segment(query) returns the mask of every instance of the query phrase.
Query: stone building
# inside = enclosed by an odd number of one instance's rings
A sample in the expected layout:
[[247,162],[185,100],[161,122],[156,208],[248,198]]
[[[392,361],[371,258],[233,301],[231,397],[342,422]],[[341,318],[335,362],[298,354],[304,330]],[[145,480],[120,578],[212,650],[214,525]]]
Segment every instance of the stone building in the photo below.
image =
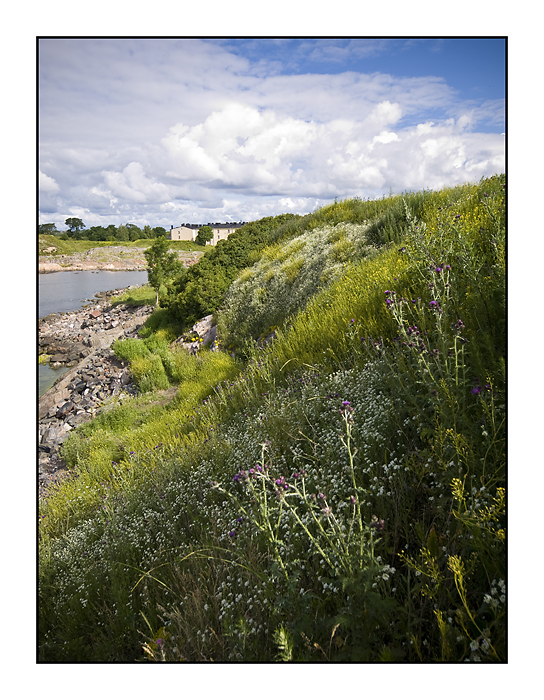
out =
[[[176,227],[171,224],[170,235],[170,240],[180,240],[195,241],[199,231],[205,224],[194,224],[186,223]],[[208,243],[215,246],[219,240],[223,240],[240,228],[247,222],[231,222],[229,223],[208,223],[207,225],[211,227],[213,232],[213,239]]]

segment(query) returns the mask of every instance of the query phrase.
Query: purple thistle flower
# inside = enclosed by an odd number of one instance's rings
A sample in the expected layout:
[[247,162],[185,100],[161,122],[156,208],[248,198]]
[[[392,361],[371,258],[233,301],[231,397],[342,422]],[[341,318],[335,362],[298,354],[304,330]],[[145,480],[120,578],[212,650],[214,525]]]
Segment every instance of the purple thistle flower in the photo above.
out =
[[475,395],[479,394],[481,391],[481,386],[477,386],[472,389],[471,393]]
[[384,528],[384,524],[385,524],[383,519],[379,519],[375,516],[373,516],[371,520],[370,526],[376,529],[376,531],[382,531]]
[[440,273],[442,270],[442,268],[440,267],[436,267],[435,271],[438,273]]

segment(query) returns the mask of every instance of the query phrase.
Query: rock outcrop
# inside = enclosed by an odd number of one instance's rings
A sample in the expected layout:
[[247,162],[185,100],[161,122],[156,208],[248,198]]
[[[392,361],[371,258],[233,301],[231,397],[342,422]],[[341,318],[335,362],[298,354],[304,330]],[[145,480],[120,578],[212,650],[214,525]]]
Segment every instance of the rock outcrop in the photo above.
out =
[[39,354],[51,356],[50,361],[53,366],[74,366],[95,349],[108,346],[117,337],[126,331],[132,331],[141,326],[153,311],[153,306],[131,307],[127,305],[110,306],[111,296],[119,295],[123,290],[114,290],[107,292],[100,292],[95,296],[101,299],[79,311],[51,315],[39,320]]
[[[147,267],[147,262],[144,255],[146,248],[136,248],[128,246],[104,246],[90,249],[84,252],[69,254],[39,255],[39,272],[43,273],[63,271],[82,271],[97,270],[120,271],[144,271]],[[197,262],[203,253],[199,251],[175,251],[185,267],[189,267]],[[53,252],[50,247],[43,250],[43,254]]]
[[175,340],[172,345],[176,345],[184,348],[195,355],[201,347],[208,347],[213,350],[217,347],[216,341],[217,337],[217,327],[213,322],[213,315],[211,314],[198,321],[191,329],[191,330]]

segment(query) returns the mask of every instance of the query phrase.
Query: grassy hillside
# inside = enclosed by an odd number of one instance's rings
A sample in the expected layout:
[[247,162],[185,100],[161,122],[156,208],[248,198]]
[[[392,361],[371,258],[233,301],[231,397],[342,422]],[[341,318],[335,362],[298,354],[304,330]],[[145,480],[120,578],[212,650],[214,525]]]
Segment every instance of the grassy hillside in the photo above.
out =
[[[505,255],[504,175],[477,184],[368,202],[340,201],[309,216],[282,223],[222,294],[218,314],[221,343],[245,349],[235,360],[226,352],[204,352],[195,358],[169,345],[184,320],[160,308],[136,339],[116,344],[115,351],[128,360],[142,392],[136,399],[110,406],[95,421],[73,431],[64,452],[78,478],[63,484],[40,508],[40,658],[47,661],[221,660],[264,661],[505,661],[506,651],[505,612]],[[276,338],[264,347],[251,343],[274,327]]]

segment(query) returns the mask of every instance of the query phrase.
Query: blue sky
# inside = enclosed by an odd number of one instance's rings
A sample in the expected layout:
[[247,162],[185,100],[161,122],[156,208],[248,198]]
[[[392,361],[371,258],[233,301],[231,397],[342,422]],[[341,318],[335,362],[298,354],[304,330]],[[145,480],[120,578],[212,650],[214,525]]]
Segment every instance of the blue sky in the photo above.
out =
[[[382,72],[400,76],[424,77],[431,73],[443,77],[450,86],[459,92],[461,99],[503,99],[505,92],[505,39],[447,39],[441,38],[403,39],[363,39],[355,40],[346,38],[326,40],[291,39],[285,40],[263,39],[259,40],[243,39],[225,40],[221,42],[235,53],[254,61],[265,55],[268,61],[276,60],[282,75],[301,73],[335,74],[345,71],[354,71],[363,73]],[[296,56],[296,60],[286,62],[282,54],[287,48],[291,57]]]
[[39,118],[40,222],[53,222],[62,230],[66,217],[79,216],[87,226],[130,223],[166,226],[221,221],[247,221],[287,212],[304,214],[339,197],[379,197],[386,193],[454,185],[504,171],[505,41],[500,39],[268,39],[104,39],[43,39],[39,47]]

